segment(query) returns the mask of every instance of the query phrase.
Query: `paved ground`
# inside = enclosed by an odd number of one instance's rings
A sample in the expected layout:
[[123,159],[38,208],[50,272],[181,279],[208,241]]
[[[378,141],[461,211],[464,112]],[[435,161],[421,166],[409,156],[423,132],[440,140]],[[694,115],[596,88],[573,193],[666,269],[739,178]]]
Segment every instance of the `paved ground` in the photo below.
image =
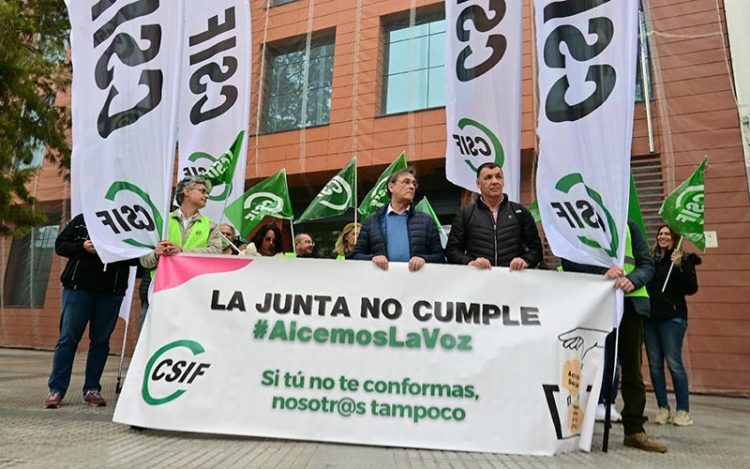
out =
[[[116,357],[111,357],[105,373],[103,395],[111,404],[105,408],[87,407],[75,392],[70,392],[60,410],[45,410],[42,406],[51,359],[50,352],[0,349],[0,467],[220,467],[309,468],[335,467],[384,469],[393,467],[414,468],[450,467],[467,468],[496,467],[509,468],[564,467],[577,468],[630,467],[728,468],[750,466],[750,399],[698,396],[691,396],[691,406],[696,425],[686,428],[647,424],[647,431],[670,444],[666,455],[653,454],[622,447],[622,426],[613,426],[609,454],[600,452],[602,426],[598,425],[594,451],[589,454],[580,452],[554,457],[537,457],[388,448],[242,437],[219,436],[148,430],[141,432],[110,422],[116,399],[114,391],[117,363]],[[70,390],[82,387],[84,356],[78,356]],[[650,395],[647,411],[650,415],[656,406]]]

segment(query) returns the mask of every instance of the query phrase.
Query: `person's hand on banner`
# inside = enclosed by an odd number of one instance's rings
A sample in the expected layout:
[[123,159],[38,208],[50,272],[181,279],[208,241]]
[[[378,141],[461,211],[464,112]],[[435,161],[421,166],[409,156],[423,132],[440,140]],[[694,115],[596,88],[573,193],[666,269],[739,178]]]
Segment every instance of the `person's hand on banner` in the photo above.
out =
[[389,270],[388,269],[388,260],[386,256],[383,255],[373,256],[372,261],[376,266],[385,271]]
[[181,252],[182,248],[174,242],[167,240],[163,240],[156,244],[155,250],[155,254],[158,259],[162,255],[168,255],[177,254]]
[[518,271],[526,269],[529,265],[527,261],[519,257],[517,257],[512,259],[509,265],[510,270],[513,271]]
[[608,279],[616,279],[615,288],[621,289],[626,293],[632,292],[635,288],[632,282],[625,275],[624,270],[620,267],[616,265],[609,268],[605,274]]
[[421,269],[425,264],[425,259],[416,255],[409,260],[408,267],[410,272],[415,272]]
[[480,269],[491,269],[492,265],[488,259],[481,257],[479,257],[474,260],[468,263],[470,264],[467,265],[476,267]]

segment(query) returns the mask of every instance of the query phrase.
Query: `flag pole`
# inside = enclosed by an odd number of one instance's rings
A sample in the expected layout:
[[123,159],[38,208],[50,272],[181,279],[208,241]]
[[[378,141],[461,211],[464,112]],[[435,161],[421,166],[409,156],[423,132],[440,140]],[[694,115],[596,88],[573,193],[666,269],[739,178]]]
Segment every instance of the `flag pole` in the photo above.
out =
[[125,327],[123,335],[122,345],[118,369],[116,381],[116,386],[115,393],[119,394],[122,388],[121,383],[125,352],[129,326],[129,320],[125,322]]
[[296,244],[295,239],[294,224],[294,220],[290,218],[289,220],[290,222],[290,228],[292,240],[292,253],[293,251],[296,257]]
[[224,234],[219,231],[219,233],[221,237],[222,238],[229,243],[229,244],[233,249],[235,251],[239,254],[241,254],[241,252],[234,244],[234,243],[229,240]]
[[[670,277],[675,264],[673,260],[672,260],[668,273],[663,286],[661,290],[662,293],[664,293],[669,279]],[[675,248],[673,252],[677,252],[680,251],[683,240],[683,236],[680,236],[677,247]]]
[[358,216],[358,195],[357,191],[358,183],[358,174],[357,161],[357,157],[355,154],[354,158],[355,162],[354,175],[354,185],[353,189],[354,195],[353,201],[354,215],[354,229],[356,229]]

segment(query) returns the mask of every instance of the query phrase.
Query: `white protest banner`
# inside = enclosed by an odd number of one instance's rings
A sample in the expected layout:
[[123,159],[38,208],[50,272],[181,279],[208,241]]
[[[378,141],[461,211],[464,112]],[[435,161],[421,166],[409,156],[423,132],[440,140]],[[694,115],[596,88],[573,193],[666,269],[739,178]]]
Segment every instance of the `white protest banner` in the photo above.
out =
[[155,294],[114,415],[114,421],[148,428],[419,448],[546,455],[578,449],[589,449],[602,374],[603,348],[611,320],[603,312],[614,308],[614,288],[603,276],[531,270],[511,273],[503,267],[485,271],[458,266],[428,264],[416,273],[408,272],[407,265],[393,262],[385,273],[368,262],[276,258],[196,257],[163,256],[155,280]]
[[631,144],[634,105],[637,49],[638,0],[575,2],[548,0],[535,0],[536,29],[539,70],[540,110],[537,130],[540,142],[539,166],[537,173],[537,194],[544,231],[555,255],[577,262],[608,267],[614,264],[623,265],[628,204]]
[[464,0],[449,0],[445,2],[447,23],[446,52],[446,123],[447,127],[446,176],[452,183],[477,193],[476,168],[484,162],[495,162],[504,169],[505,189],[511,200],[518,201],[520,196],[520,160],[522,69],[522,2],[499,0],[468,1]]
[[218,222],[224,218],[223,211],[226,205],[239,197],[244,191],[247,148],[247,134],[249,122],[252,61],[250,1],[245,0],[192,0],[186,3],[180,90],[179,113],[179,161],[178,178],[205,173],[213,166],[217,174],[207,175],[213,184],[208,203],[202,212]]
[[84,215],[89,233],[104,263],[136,257],[148,253],[162,236],[164,213],[168,209],[176,138],[176,113],[179,54],[179,38],[182,22],[183,1],[67,0],[71,26],[71,48],[74,73],[72,89],[72,147],[71,198]]

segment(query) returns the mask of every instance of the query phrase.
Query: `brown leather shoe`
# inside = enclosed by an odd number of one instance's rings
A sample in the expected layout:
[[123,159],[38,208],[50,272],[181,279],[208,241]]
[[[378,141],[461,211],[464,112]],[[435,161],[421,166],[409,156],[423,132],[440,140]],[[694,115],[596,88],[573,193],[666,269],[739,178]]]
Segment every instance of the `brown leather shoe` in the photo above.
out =
[[106,406],[106,400],[100,395],[99,391],[94,390],[90,390],[85,393],[84,400],[88,405],[92,406],[101,407]]
[[667,446],[664,444],[652,438],[645,432],[641,432],[633,434],[625,434],[624,439],[624,446],[640,449],[646,451],[662,453],[667,452]]
[[63,396],[58,392],[50,392],[46,398],[45,397],[44,404],[45,408],[51,409],[55,409],[61,407],[61,403]]

